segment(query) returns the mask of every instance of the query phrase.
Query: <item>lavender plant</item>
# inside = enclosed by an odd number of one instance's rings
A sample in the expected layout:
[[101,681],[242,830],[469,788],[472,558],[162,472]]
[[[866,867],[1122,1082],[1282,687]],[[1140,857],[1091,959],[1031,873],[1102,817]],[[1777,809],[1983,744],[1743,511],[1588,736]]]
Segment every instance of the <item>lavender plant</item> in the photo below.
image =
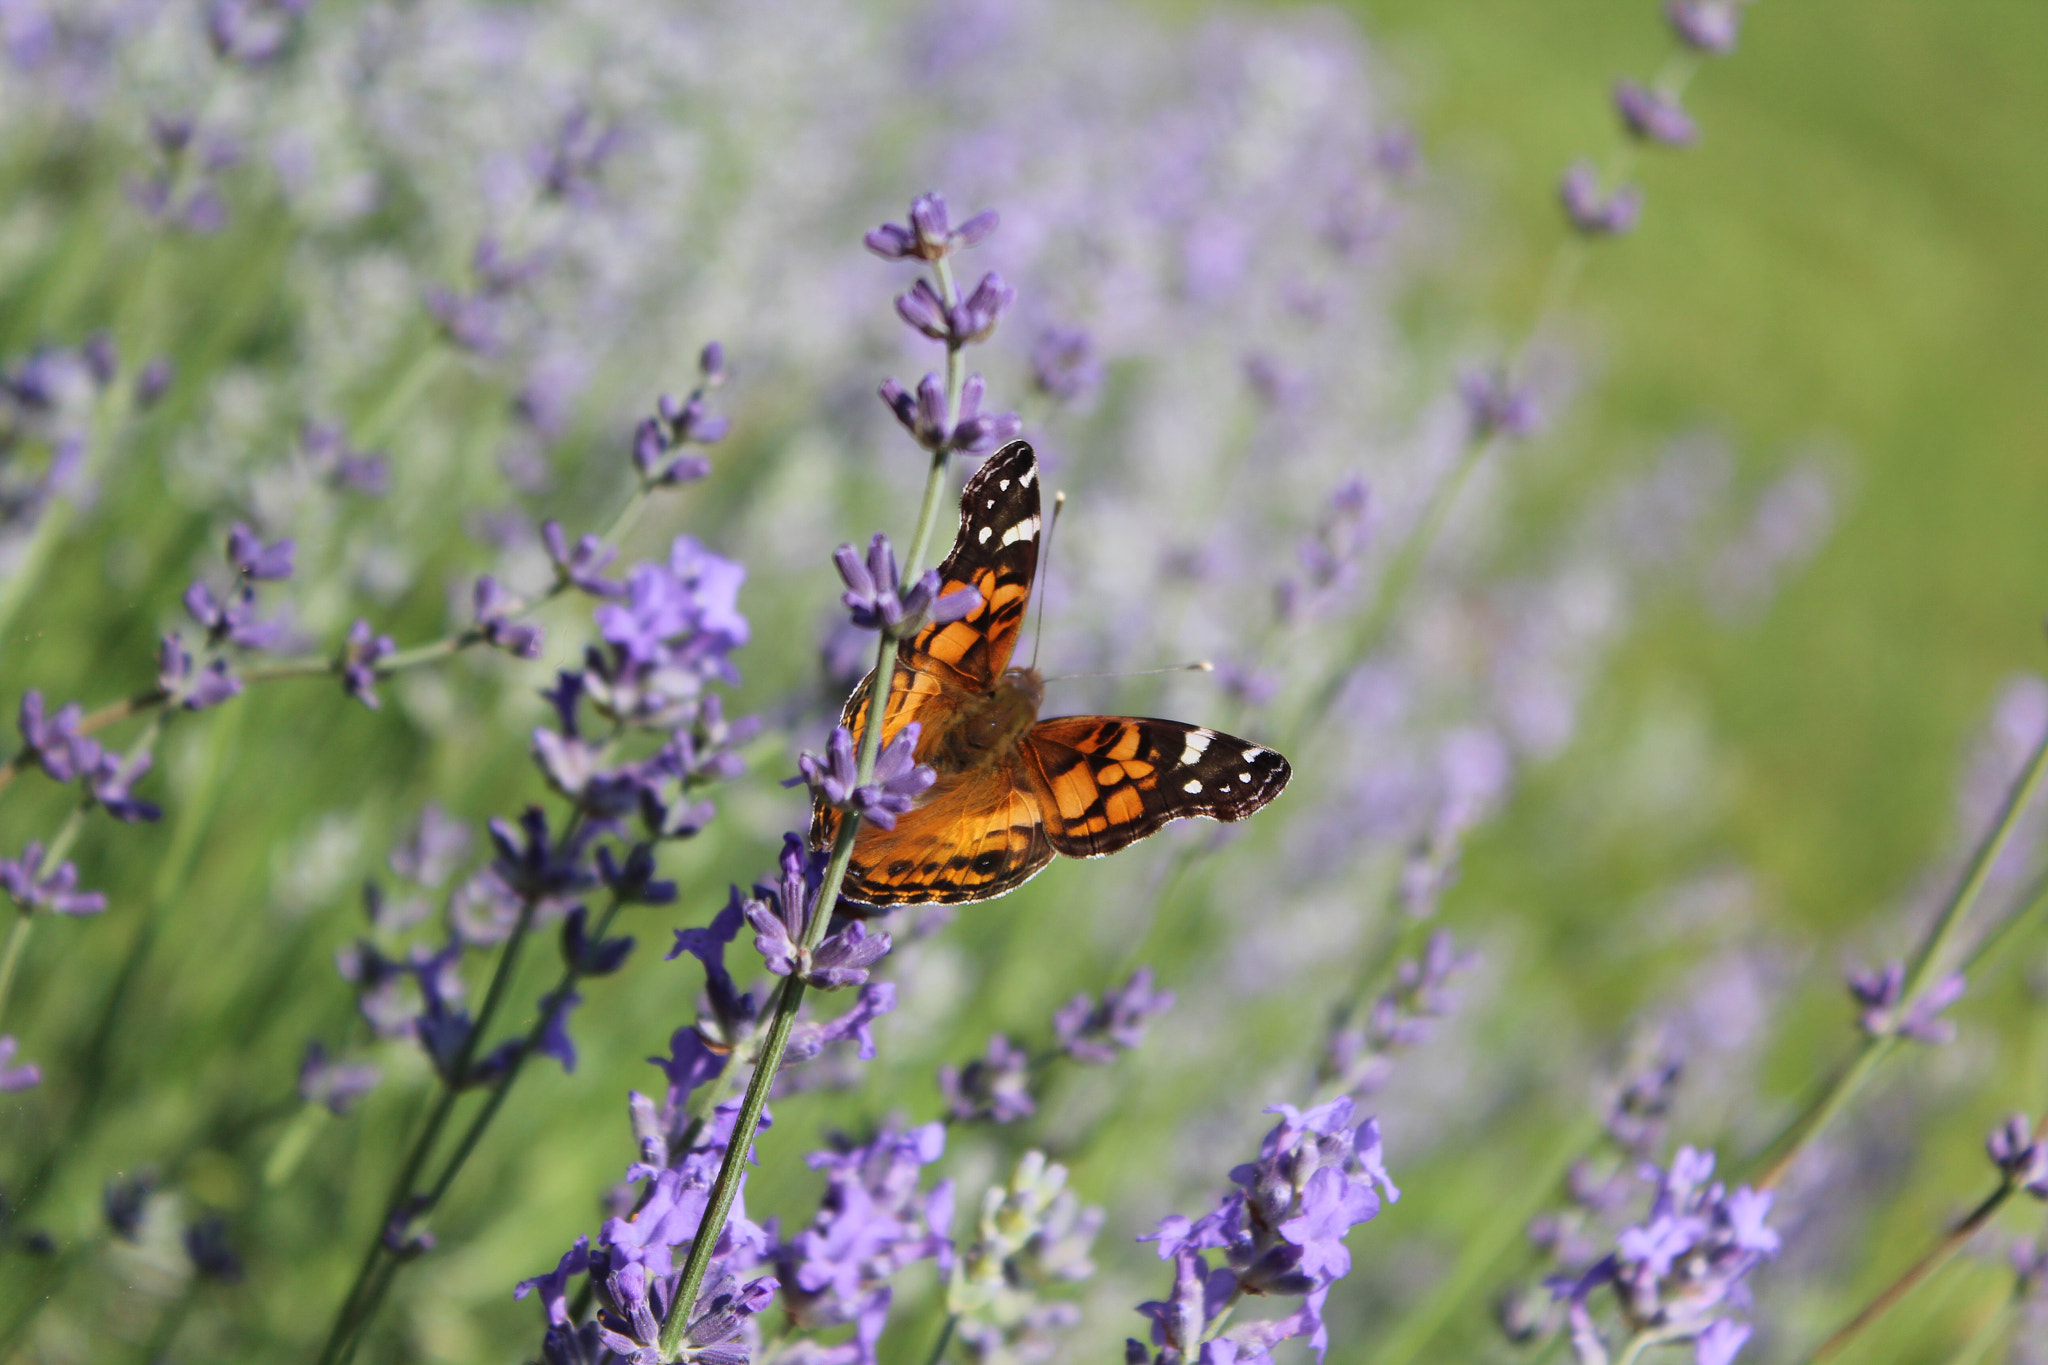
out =
[[[1579,273],[1648,219],[1637,165],[1713,137],[1684,96],[1700,63],[1735,49],[1743,5],[1675,0],[1665,69],[1614,87],[1615,151],[1565,171],[1558,258],[1522,339],[1445,349],[1407,325],[1416,266],[1457,215],[1392,113],[1372,51],[1337,17],[1234,14],[1182,28],[1127,9],[950,4],[804,13],[762,6],[206,3],[1,4],[0,621],[18,740],[1,760],[0,1358],[539,1358],[546,1361],[1032,1362],[1124,1348],[1127,1360],[1414,1359],[1500,1292],[1512,1338],[1622,1365],[1687,1350],[1704,1365],[1800,1346],[1823,1298],[1843,1352],[2042,1181],[2036,1125],[1994,1133],[1995,1187],[1860,1302],[1841,1272],[1867,1264],[1827,1229],[1872,1106],[1982,1045],[1985,1003],[2038,917],[2034,833],[2048,722],[2012,702],[1970,801],[1973,847],[1900,943],[1854,942],[1850,1024],[1792,1058],[1813,1088],[1781,1104],[1754,1048],[1741,1100],[1694,1100],[1693,1058],[1655,1052],[1591,1121],[1576,1103],[1612,1018],[1556,1000],[1541,929],[1496,916],[1503,814],[1589,837],[1551,762],[1601,738],[1600,690],[1630,624],[1697,595],[1721,623],[1752,621],[1825,533],[1838,493],[1817,461],[1749,499],[1711,443],[1688,441],[1539,515],[1546,433],[1572,418],[1556,327]],[[962,467],[1023,433],[1072,507],[1037,587],[1052,708],[1216,716],[1303,755],[1295,791],[1243,829],[1187,828],[965,914],[847,915],[838,894],[858,829],[893,826],[932,786],[913,728],[879,743],[897,641],[976,608],[935,576]],[[1615,801],[1674,816],[1711,782],[1642,778],[1621,746]],[[1986,1352],[2039,1305],[2039,1251],[2012,1260]],[[874,668],[862,737],[834,722],[845,686]],[[1206,653],[1215,674],[1095,675]],[[1605,921],[1681,938],[1691,927],[1604,904]],[[1592,980],[1627,939],[1569,957]],[[671,929],[666,963],[632,949]]]

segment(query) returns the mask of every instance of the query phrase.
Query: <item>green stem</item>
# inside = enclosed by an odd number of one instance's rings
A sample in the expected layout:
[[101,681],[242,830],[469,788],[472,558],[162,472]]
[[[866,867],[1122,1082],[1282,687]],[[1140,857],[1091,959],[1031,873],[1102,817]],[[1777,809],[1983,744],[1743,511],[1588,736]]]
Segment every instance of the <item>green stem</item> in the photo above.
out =
[[951,1311],[945,1320],[940,1333],[927,1357],[927,1365],[941,1365],[960,1320],[960,1313]]
[[[664,1361],[677,1359],[712,1256],[736,1198],[755,1135],[806,989],[802,976],[793,972],[781,985],[766,1035],[755,1055],[754,1066],[728,1146],[660,1336],[659,1349]],[[801,941],[805,957],[823,940],[845,878],[861,822],[857,812],[845,810]],[[879,640],[869,696],[869,711],[857,760],[857,787],[870,780],[879,751],[898,645],[885,631]],[[947,452],[932,454],[918,522],[902,562],[901,578],[913,580],[926,553],[949,482]],[[947,427],[956,425],[966,370],[961,347],[949,343],[946,361]],[[933,263],[941,297],[950,307],[956,300],[950,268],[943,258]]]
[[4,1019],[5,1009],[20,960],[23,954],[35,917],[25,909],[19,912],[9,930],[4,949],[0,949],[0,1019]]
[[[1809,1365],[1816,1365],[1839,1354],[1901,1299],[1953,1257],[1992,1217],[2017,1188],[2010,1179],[2004,1179],[1995,1190],[1933,1247],[1889,1285],[1858,1314],[1821,1344],[1807,1359]],[[2042,1135],[2038,1129],[2035,1135],[2037,1142]]]
[[1646,1329],[1631,1337],[1615,1360],[1614,1365],[1635,1365],[1644,1352],[1652,1347],[1683,1339],[1682,1334],[1667,1329]]
[[1765,1167],[1750,1183],[1758,1190],[1771,1190],[1780,1182],[1805,1146],[1831,1123],[1859,1090],[1877,1066],[1897,1044],[1897,1038],[1889,1033],[1868,1037],[1860,1049],[1817,1099],[1766,1151],[1773,1154]]

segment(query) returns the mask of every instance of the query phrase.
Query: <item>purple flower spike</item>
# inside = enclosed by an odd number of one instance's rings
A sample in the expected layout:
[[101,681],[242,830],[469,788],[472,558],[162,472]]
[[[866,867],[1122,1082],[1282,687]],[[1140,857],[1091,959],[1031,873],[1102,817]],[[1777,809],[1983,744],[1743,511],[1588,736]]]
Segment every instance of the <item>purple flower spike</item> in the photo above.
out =
[[1629,132],[1640,139],[1667,146],[1682,147],[1692,145],[1698,138],[1697,125],[1674,98],[1631,81],[1621,81],[1613,88],[1616,108]]
[[1484,439],[1497,433],[1512,439],[1526,439],[1539,429],[1539,419],[1533,399],[1526,390],[1515,387],[1500,369],[1466,371],[1459,379],[1459,391],[1476,438]]
[[863,921],[855,920],[845,929],[829,936],[821,942],[812,957],[810,969],[804,974],[807,984],[819,990],[836,990],[865,984],[868,979],[868,969],[890,951],[893,942],[888,934],[877,931],[869,931]]
[[0,889],[22,910],[32,912],[38,909],[69,915],[95,914],[104,911],[107,903],[104,893],[77,891],[78,873],[74,863],[66,861],[46,875],[42,874],[44,848],[40,841],[30,841],[17,859],[0,859]]
[[756,884],[753,897],[742,903],[741,910],[756,933],[755,945],[774,975],[800,975],[809,985],[826,991],[865,983],[868,968],[888,952],[892,944],[889,935],[871,932],[858,920],[840,932],[827,936],[812,953],[804,949],[803,941],[811,916],[822,912],[815,903],[826,855],[807,852],[801,836],[788,834],[780,861],[780,876],[775,886]]
[[1095,1065],[1114,1061],[1120,1051],[1137,1048],[1150,1021],[1171,1008],[1176,1001],[1173,991],[1154,991],[1152,968],[1139,968],[1123,986],[1105,993],[1099,1004],[1086,994],[1079,995],[1053,1016],[1054,1033],[1061,1051],[1074,1060]]
[[153,760],[147,752],[138,752],[125,760],[112,753],[102,753],[94,767],[86,776],[86,783],[94,798],[112,817],[123,823],[154,822],[161,818],[161,808],[149,801],[132,796],[132,787],[153,767]]
[[979,408],[985,392],[984,381],[979,374],[969,375],[963,385],[959,420],[949,437],[952,448],[970,454],[987,454],[1016,437],[1022,430],[1022,419],[1014,412],[982,413]]
[[40,690],[30,689],[23,694],[18,713],[18,727],[23,743],[22,756],[35,760],[53,780],[66,784],[96,766],[103,752],[97,742],[78,733],[84,711],[78,703],[68,703],[46,720],[44,702]]
[[17,1093],[32,1088],[41,1082],[41,1070],[33,1063],[14,1063],[18,1047],[17,1040],[13,1036],[0,1035],[0,1093]]
[[1640,221],[1643,200],[1640,190],[1633,186],[1624,186],[1603,197],[1596,172],[1589,163],[1578,162],[1566,172],[1560,183],[1560,200],[1570,222],[1577,231],[1586,236],[1604,236],[1623,235],[1633,230]]
[[1953,973],[1932,984],[1913,1002],[1899,1022],[1898,1029],[1900,1036],[1924,1043],[1941,1044],[1951,1041],[1955,1034],[1955,1024],[1939,1016],[1964,993],[1966,982],[1963,973]]
[[256,595],[253,586],[243,584],[223,600],[216,599],[204,583],[194,581],[182,599],[189,615],[206,630],[209,642],[214,644],[227,643],[252,651],[268,651],[283,648],[291,638],[291,630],[281,621],[260,621],[255,618]]
[[242,682],[231,673],[225,660],[216,657],[197,669],[191,654],[185,649],[179,636],[174,632],[165,634],[160,645],[158,683],[172,704],[195,711],[219,704],[239,694]]
[[1015,299],[1015,291],[1007,286],[997,274],[989,272],[959,304],[949,307],[935,288],[922,278],[896,300],[896,310],[905,323],[925,335],[955,348],[985,339],[994,329],[1002,314]]
[[624,585],[602,576],[603,570],[613,562],[617,553],[592,534],[583,535],[571,548],[558,521],[548,520],[542,524],[541,534],[544,547],[561,581],[592,597],[614,601],[626,594]]
[[965,1068],[942,1067],[938,1076],[946,1118],[957,1122],[986,1121],[999,1124],[1012,1122],[1034,1114],[1036,1106],[1029,1089],[1030,1054],[1011,1043],[1004,1034],[992,1035],[984,1057],[969,1062]]
[[1733,0],[1669,0],[1666,13],[1675,36],[1689,48],[1711,55],[1725,55],[1736,47],[1740,20],[1740,5]]
[[803,779],[816,795],[832,806],[841,807],[846,805],[857,783],[857,764],[851,732],[844,725],[835,728],[827,744],[826,755],[822,760],[806,752],[799,755],[798,764]]
[[851,807],[864,818],[886,829],[893,829],[896,817],[912,809],[918,796],[937,781],[934,768],[916,763],[914,756],[921,728],[918,722],[909,722],[882,748],[876,760],[871,783],[855,790]]
[[169,389],[175,376],[175,369],[168,357],[158,356],[149,361],[137,376],[134,388],[134,401],[137,409],[146,410],[155,405]]
[[1014,413],[981,414],[980,405],[985,393],[985,382],[979,374],[969,376],[963,384],[958,423],[948,426],[944,386],[936,374],[927,373],[914,396],[906,392],[893,378],[882,383],[879,394],[921,446],[935,452],[948,449],[983,455],[1016,436],[1022,429],[1021,419]]
[[298,1079],[299,1094],[306,1102],[320,1104],[338,1116],[346,1115],[363,1096],[378,1083],[381,1074],[375,1066],[366,1063],[346,1064],[330,1058],[322,1044],[316,1040],[308,1044]]
[[976,246],[986,239],[998,225],[998,215],[992,210],[979,213],[957,228],[951,227],[949,212],[943,196],[929,192],[912,201],[908,226],[887,223],[865,235],[864,241],[869,250],[886,259],[940,260],[958,250]]
[[524,609],[525,604],[501,585],[492,575],[480,575],[473,589],[474,625],[484,641],[519,658],[531,660],[540,657],[545,634],[540,627],[512,620],[511,613]]
[[378,662],[396,652],[395,642],[388,636],[377,635],[367,620],[359,618],[350,629],[340,661],[344,692],[374,711],[382,706],[375,689]]
[[266,64],[281,55],[293,37],[295,21],[309,5],[311,0],[210,0],[205,13],[206,36],[217,58],[232,64],[251,67]]
[[1031,353],[1032,383],[1039,391],[1060,402],[1073,403],[1085,399],[1099,388],[1105,374],[1091,335],[1083,329],[1054,327],[1042,333]]
[[239,522],[232,526],[226,543],[226,558],[244,580],[275,581],[289,579],[293,572],[294,543],[289,537],[266,546],[247,525]]

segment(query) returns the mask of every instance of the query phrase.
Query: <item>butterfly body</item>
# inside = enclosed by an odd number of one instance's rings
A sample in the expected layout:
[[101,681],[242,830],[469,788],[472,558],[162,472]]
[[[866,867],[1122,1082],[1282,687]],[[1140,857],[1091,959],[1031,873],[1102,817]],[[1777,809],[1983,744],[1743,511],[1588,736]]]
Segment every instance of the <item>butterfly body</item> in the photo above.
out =
[[[1291,775],[1287,762],[1272,750],[1205,728],[1171,720],[1118,716],[1038,717],[1045,685],[1035,668],[1007,668],[1025,614],[1037,560],[1039,504],[1035,458],[1028,444],[1014,441],[989,459],[963,489],[961,533],[940,571],[942,596],[972,586],[981,602],[961,620],[926,626],[899,644],[883,721],[884,743],[913,720],[921,726],[915,754],[938,778],[891,830],[867,823],[857,833],[843,893],[850,901],[873,906],[980,901],[1004,894],[1042,870],[1056,854],[1095,858],[1118,850],[1180,817],[1242,820],[1276,796]],[[859,738],[867,725],[873,674],[848,699],[841,722]],[[812,843],[827,848],[837,836],[842,812],[821,802],[813,814]]]

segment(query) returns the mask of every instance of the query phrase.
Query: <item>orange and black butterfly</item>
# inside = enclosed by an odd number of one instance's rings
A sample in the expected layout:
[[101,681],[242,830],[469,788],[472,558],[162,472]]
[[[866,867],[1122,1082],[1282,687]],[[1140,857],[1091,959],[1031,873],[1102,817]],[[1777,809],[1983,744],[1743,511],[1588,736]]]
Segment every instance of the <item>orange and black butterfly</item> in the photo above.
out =
[[[940,570],[940,596],[973,587],[981,604],[961,620],[929,624],[899,644],[883,725],[884,744],[909,722],[921,723],[914,757],[937,771],[937,780],[889,830],[867,823],[858,831],[842,894],[851,901],[875,906],[982,901],[1009,892],[1043,869],[1055,855],[1094,857],[1115,852],[1173,820],[1194,816],[1237,822],[1263,807],[1281,791],[1291,775],[1288,761],[1272,750],[1206,728],[1170,720],[1116,716],[1037,717],[1044,686],[1036,669],[1008,667],[1026,612],[1037,564],[1041,506],[1035,457],[1029,444],[1013,441],[985,462],[963,488],[960,534]],[[841,721],[859,741],[869,713],[870,674],[846,702]],[[813,848],[831,846],[842,812],[820,800],[810,829]]]

